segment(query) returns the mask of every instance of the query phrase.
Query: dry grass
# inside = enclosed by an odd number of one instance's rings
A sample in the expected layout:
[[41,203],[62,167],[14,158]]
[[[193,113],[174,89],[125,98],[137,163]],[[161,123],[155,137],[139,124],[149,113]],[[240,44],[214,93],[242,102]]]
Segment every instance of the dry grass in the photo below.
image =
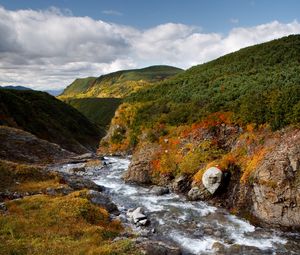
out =
[[0,254],[65,254],[65,255],[72,254],[138,254],[129,240],[125,241],[111,242],[123,229],[119,221],[111,221],[107,212],[103,209],[93,205],[79,192],[75,192],[67,196],[55,197],[51,197],[44,195],[37,195],[18,200],[7,202],[8,213],[0,216]]

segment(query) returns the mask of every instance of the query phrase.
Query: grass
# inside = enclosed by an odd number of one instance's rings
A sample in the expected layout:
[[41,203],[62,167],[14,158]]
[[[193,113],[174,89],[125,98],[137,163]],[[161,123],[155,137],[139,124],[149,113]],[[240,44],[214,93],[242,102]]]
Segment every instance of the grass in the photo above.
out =
[[39,191],[45,189],[49,187],[54,188],[62,186],[59,182],[59,177],[54,173],[50,173],[46,172],[41,168],[37,166],[31,166],[13,163],[11,162],[0,160],[0,192],[7,191],[5,190],[12,191],[26,192]]

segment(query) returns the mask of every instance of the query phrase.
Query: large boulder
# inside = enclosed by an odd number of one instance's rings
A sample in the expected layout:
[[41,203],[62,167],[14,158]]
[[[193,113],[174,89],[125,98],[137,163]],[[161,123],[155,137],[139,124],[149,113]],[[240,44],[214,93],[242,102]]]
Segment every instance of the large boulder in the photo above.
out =
[[117,207],[111,200],[108,196],[104,194],[94,190],[89,190],[87,194],[87,197],[90,201],[92,203],[99,206],[104,208],[109,212],[115,214],[119,214],[119,211]]
[[294,228],[300,229],[300,130],[295,130],[291,132],[286,132],[272,149],[265,157],[254,173],[253,180],[253,194],[252,192],[253,209],[254,215],[261,220],[269,224],[281,227]]
[[223,173],[222,172],[219,168],[215,167],[211,167],[205,171],[202,177],[202,182],[205,188],[212,194],[213,194],[217,191],[220,186],[222,182],[222,177]]
[[70,187],[75,190],[88,189],[99,191],[103,191],[104,189],[104,187],[100,185],[98,185],[92,181],[81,176],[71,175],[73,174],[60,173],[61,177],[60,183],[66,184]]

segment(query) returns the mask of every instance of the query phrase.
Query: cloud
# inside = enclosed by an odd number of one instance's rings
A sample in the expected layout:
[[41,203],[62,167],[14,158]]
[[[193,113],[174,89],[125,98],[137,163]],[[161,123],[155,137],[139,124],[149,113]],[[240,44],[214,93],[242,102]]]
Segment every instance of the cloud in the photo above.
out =
[[103,10],[102,13],[108,15],[117,16],[121,16],[124,14],[120,12],[115,10]]
[[286,24],[276,21],[252,27],[238,27],[233,29],[226,35],[215,33],[202,33],[200,28],[181,24],[167,23],[144,30],[118,24],[108,23],[87,17],[75,17],[70,13],[53,7],[44,11],[24,10],[10,11],[0,7],[0,85],[14,84],[27,86],[38,89],[55,89],[64,87],[77,77],[96,76],[106,73],[123,69],[142,67],[155,64],[167,64],[185,68],[208,61],[225,54],[247,46],[267,41],[287,35],[300,33],[300,24],[296,21]]

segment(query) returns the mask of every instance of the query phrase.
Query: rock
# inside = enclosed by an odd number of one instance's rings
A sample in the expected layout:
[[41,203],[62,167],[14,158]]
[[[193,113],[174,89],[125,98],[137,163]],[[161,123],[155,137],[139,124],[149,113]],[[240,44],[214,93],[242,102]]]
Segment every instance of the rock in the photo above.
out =
[[64,149],[58,145],[45,140],[39,138],[34,135],[23,130],[5,126],[0,125],[0,159],[3,159],[15,162],[26,163],[37,163],[41,164],[48,163],[52,163],[69,158],[76,155],[75,154]]
[[111,200],[108,196],[97,191],[93,190],[89,190],[87,196],[87,197],[90,201],[92,203],[99,206],[104,208],[109,212],[115,214],[119,214],[119,211],[117,207]]
[[148,255],[180,255],[182,254],[180,248],[171,244],[165,242],[159,241],[149,240],[147,241],[142,242],[138,245],[141,250],[142,250],[143,254]]
[[138,221],[139,225],[144,226],[145,226],[149,223],[148,219],[142,219],[144,220],[140,220]]
[[7,211],[7,208],[5,203],[0,203],[0,211],[4,212]]
[[48,195],[53,196],[60,194],[63,195],[67,195],[74,191],[73,189],[67,186],[61,186],[57,188],[47,188],[46,191],[43,192]]
[[18,199],[23,198],[26,194],[16,192],[6,191],[4,192],[0,192],[0,202],[2,202],[8,200]]
[[104,189],[105,188],[99,185],[98,185],[92,181],[81,176],[77,176],[69,174],[63,173],[61,173],[62,177],[61,182],[64,183],[65,183],[70,187],[75,190],[87,189],[99,191],[103,191]]
[[140,207],[139,207],[131,213],[131,218],[132,218],[134,223],[136,223],[142,220],[147,219],[147,216],[143,214],[143,209]]
[[142,184],[151,184],[152,159],[154,158],[158,148],[158,145],[154,145],[153,144],[149,145],[144,145],[137,148],[135,153],[134,154],[130,165],[128,169],[125,173],[123,177],[126,182],[134,182]]
[[159,196],[167,194],[170,192],[169,189],[170,188],[158,186],[153,186],[150,191],[153,194]]
[[130,219],[133,223],[139,226],[144,226],[148,224],[149,222],[146,215],[145,214],[143,208],[139,207],[134,210],[133,209],[129,209],[126,214]]
[[276,144],[265,156],[253,174],[253,189],[252,196],[254,216],[271,226],[279,227],[300,229],[300,171],[299,167],[300,157],[300,129],[297,130],[285,131]]
[[191,183],[189,179],[186,175],[182,175],[178,177],[174,180],[172,187],[174,191],[174,192],[179,193],[183,193],[187,192],[190,188]]
[[220,186],[222,181],[222,172],[219,168],[215,167],[211,167],[205,171],[202,177],[202,182],[205,188],[212,194],[214,194]]
[[206,200],[212,197],[209,191],[203,186],[200,187],[196,186],[195,185],[188,193],[188,199],[192,201],[202,200]]

